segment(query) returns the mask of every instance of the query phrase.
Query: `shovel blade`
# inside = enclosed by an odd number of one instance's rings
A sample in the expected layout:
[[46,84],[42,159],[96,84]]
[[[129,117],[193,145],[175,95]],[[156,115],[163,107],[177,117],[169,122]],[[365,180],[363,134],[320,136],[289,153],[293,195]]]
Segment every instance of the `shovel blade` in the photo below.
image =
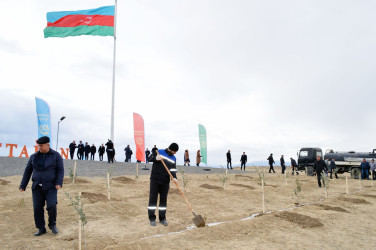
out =
[[204,218],[200,215],[195,215],[193,219],[192,219],[194,223],[197,227],[205,227],[206,223],[205,225],[205,221]]

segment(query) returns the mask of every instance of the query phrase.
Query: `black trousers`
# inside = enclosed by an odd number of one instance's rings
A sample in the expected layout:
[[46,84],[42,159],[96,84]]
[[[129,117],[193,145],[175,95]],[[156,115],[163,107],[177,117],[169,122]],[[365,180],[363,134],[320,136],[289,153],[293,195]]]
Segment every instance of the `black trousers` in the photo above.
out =
[[286,168],[285,165],[281,165],[282,170],[282,174],[284,174]]
[[376,180],[376,170],[372,170],[372,179],[375,180]]
[[74,152],[76,151],[72,150],[74,151],[70,151],[70,156],[72,160],[74,157]]
[[99,160],[102,161],[103,161],[103,154],[99,153]]
[[85,160],[88,160],[89,156],[89,152],[85,152]]
[[95,153],[91,153],[91,160],[94,160],[95,156]]
[[107,153],[108,163],[112,162],[113,164],[114,162],[114,151],[112,150],[108,150]]
[[166,219],[167,199],[169,188],[169,183],[167,184],[161,184],[156,182],[152,180],[150,180],[150,192],[149,197],[148,212],[148,216],[150,221],[155,221],[156,219],[155,210],[157,209],[157,205],[158,195],[159,193],[159,209],[158,207],[159,215],[159,220],[161,221]]
[[244,166],[244,170],[245,172],[246,162],[241,162],[241,171]]
[[36,227],[40,229],[44,229],[45,227],[44,210],[45,203],[47,203],[47,207],[46,209],[48,213],[48,226],[51,227],[56,225],[57,209],[56,207],[57,203],[57,189],[46,190],[42,190],[42,186],[37,186],[36,188],[32,190],[33,203],[34,213],[34,218]]
[[326,174],[323,172],[316,174],[317,176],[318,186],[321,187],[322,185],[321,184],[322,174]]
[[273,164],[270,164],[269,174],[270,173],[271,173],[272,170],[275,174],[275,172],[273,166]]
[[227,169],[229,169],[229,165],[232,170],[232,165],[231,160],[227,160]]
[[79,160],[83,159],[81,157],[81,152],[79,150],[77,153],[77,159]]

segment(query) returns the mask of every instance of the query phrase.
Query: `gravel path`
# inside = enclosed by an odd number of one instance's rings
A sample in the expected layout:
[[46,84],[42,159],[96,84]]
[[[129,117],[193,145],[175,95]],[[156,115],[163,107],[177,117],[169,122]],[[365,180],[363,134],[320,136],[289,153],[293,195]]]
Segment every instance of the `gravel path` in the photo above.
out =
[[[114,167],[112,175],[114,176],[127,175],[136,175],[136,163],[131,163],[119,162],[112,164],[105,162],[85,160],[64,160],[65,174],[67,177],[69,174],[69,168],[73,168],[75,162],[77,162],[77,176],[91,177],[95,177],[106,176],[107,172],[110,167]],[[28,160],[28,158],[22,158],[0,157],[0,177],[12,176],[17,175],[23,175],[24,170]],[[185,173],[204,174],[217,174],[224,173],[224,169],[218,168],[211,168],[191,166],[189,167],[185,166],[178,166],[177,168],[180,173],[182,169]],[[144,163],[139,165],[139,175],[150,175],[152,164],[148,164],[147,166],[150,170],[141,170],[145,165]],[[229,170],[229,173],[235,173],[239,174],[245,172],[238,170]],[[248,167],[250,171],[246,171],[245,173],[255,173],[254,168]],[[206,171],[203,169],[210,169],[210,171]]]

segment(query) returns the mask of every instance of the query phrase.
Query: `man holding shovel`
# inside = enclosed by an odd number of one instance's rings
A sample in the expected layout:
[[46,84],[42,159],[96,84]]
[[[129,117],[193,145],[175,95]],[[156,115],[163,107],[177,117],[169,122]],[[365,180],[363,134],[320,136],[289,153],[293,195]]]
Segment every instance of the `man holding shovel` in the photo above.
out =
[[167,167],[171,173],[173,177],[173,181],[177,184],[176,173],[177,173],[176,166],[176,160],[175,155],[179,148],[178,144],[172,143],[167,149],[155,151],[151,154],[148,160],[149,162],[153,162],[151,175],[150,180],[150,189],[148,209],[148,214],[151,226],[156,226],[156,218],[155,211],[157,208],[158,193],[160,197],[159,202],[159,222],[165,226],[169,226],[166,219],[167,199],[170,181],[170,176],[162,163],[162,159]]

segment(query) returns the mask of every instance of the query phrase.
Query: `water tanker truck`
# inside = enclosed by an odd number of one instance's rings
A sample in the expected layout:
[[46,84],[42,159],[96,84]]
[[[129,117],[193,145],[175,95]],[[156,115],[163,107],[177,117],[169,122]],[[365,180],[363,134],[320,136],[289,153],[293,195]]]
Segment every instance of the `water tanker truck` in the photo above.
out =
[[[352,178],[356,179],[360,178],[361,174],[360,165],[363,159],[370,163],[372,159],[376,159],[376,148],[371,152],[340,151],[335,151],[331,149],[326,150],[325,154],[323,157],[321,148],[305,147],[307,148],[301,148],[298,153],[298,169],[305,171],[307,175],[313,175],[313,165],[315,161],[317,156],[321,156],[325,160],[330,159],[328,160],[334,159],[337,166],[338,173],[343,173],[347,172],[351,173]],[[329,164],[329,161],[326,161],[327,165]]]

